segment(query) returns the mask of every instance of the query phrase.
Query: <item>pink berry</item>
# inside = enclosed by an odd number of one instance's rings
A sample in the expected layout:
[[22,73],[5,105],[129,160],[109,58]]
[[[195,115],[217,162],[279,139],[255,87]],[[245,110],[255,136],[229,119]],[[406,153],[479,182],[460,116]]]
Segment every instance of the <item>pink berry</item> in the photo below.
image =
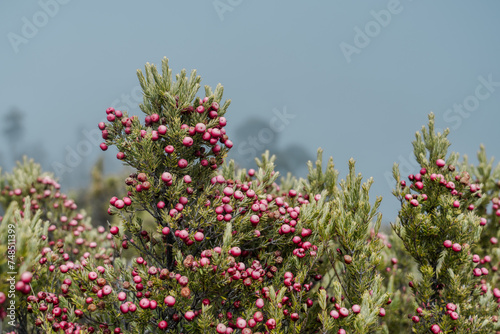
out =
[[386,312],[384,308],[380,308],[379,315],[380,317],[384,317],[386,314]]
[[456,199],[453,203],[453,207],[455,208],[459,208],[460,206],[460,202],[457,200]]
[[129,309],[129,307],[127,303],[123,303],[125,304],[120,305],[120,311],[124,314],[128,313]]
[[203,240],[204,238],[204,234],[201,232],[196,232],[194,236],[194,239],[199,242]]
[[347,308],[343,307],[341,309],[340,307],[339,314],[343,317],[347,317],[349,314],[349,310],[348,312]]
[[276,320],[272,318],[266,321],[266,326],[271,330],[275,328],[276,326]]
[[100,147],[102,151],[106,151],[108,148],[108,146],[104,143],[102,143],[101,142]]
[[187,311],[184,316],[185,316],[186,320],[191,321],[194,319],[195,315],[196,314],[192,311]]
[[31,280],[33,275],[32,274],[31,272],[27,271],[25,272],[21,275],[21,281],[26,284],[29,284]]
[[217,333],[222,334],[226,334],[227,327],[224,324],[220,323],[219,323],[216,328]]
[[285,234],[286,234],[290,233],[291,229],[290,225],[286,224],[283,224],[281,227],[282,232]]
[[439,167],[444,167],[445,165],[445,161],[443,159],[440,159],[436,160],[436,165]]
[[146,298],[144,298],[140,300],[139,305],[142,309],[149,309],[150,305],[150,301]]
[[355,304],[356,305],[353,305],[351,309],[352,309],[353,313],[357,314],[360,313],[361,309],[359,305]]
[[119,232],[119,228],[116,226],[112,226],[110,229],[110,233],[114,235],[117,235]]
[[460,244],[456,243],[455,242],[452,246],[452,250],[456,252],[460,252],[462,248]]
[[236,322],[236,327],[240,329],[244,329],[247,325],[247,324],[246,320],[242,318],[238,318]]
[[124,201],[119,199],[115,201],[115,207],[118,209],[122,209],[125,205]]
[[260,219],[258,215],[252,215],[250,218],[250,223],[251,221],[252,225],[256,226],[259,223]]
[[195,127],[196,132],[199,133],[204,133],[206,130],[206,125],[202,123],[197,123]]
[[166,296],[168,297],[165,297],[164,301],[167,306],[172,307],[174,306],[176,301],[174,297],[170,296]]
[[441,330],[439,326],[435,324],[431,326],[431,329],[432,333],[437,334],[441,332]]
[[165,321],[163,320],[158,323],[158,328],[162,330],[164,330],[168,327],[168,323]]
[[191,137],[185,137],[183,140],[183,145],[187,147],[188,147],[192,146],[194,141],[193,140]]
[[186,239],[189,235],[188,231],[184,230],[180,230],[179,233],[179,238],[184,239]]
[[171,145],[169,145],[165,147],[165,152],[169,154],[173,153],[174,151],[174,147]]
[[255,305],[256,303],[256,307],[259,307],[257,308],[262,309],[264,306],[264,300],[262,298],[258,298],[260,299],[257,299]]
[[334,319],[338,319],[340,315],[336,310],[332,310],[330,313],[330,316],[334,318]]
[[179,169],[180,168],[186,168],[188,164],[187,160],[183,159],[180,159],[178,162]]
[[229,252],[230,252],[231,255],[237,257],[241,255],[241,249],[238,247],[232,247]]
[[159,129],[157,130],[160,135],[165,135],[167,131],[167,127],[165,125],[161,125],[157,128]]
[[126,298],[126,293],[122,291],[118,293],[118,298],[120,301],[124,301]]
[[167,182],[171,181],[172,179],[172,175],[170,173],[166,172],[164,172],[161,176],[162,181]]
[[445,240],[443,243],[444,247],[449,248],[453,247],[452,246],[452,242],[449,240]]

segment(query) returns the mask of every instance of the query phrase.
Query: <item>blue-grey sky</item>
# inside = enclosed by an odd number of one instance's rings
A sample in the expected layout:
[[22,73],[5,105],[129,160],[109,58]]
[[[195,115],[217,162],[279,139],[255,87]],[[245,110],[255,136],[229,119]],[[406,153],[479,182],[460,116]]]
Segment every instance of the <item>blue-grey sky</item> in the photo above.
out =
[[[485,143],[488,154],[499,158],[500,90],[500,2],[492,0],[476,1],[332,1],[195,0],[191,1],[112,1],[43,0],[39,1],[1,1],[0,9],[0,121],[15,106],[24,113],[24,129],[17,145],[4,136],[0,137],[0,165],[9,166],[12,148],[39,156],[46,168],[55,172],[70,186],[87,177],[86,170],[101,153],[96,144],[89,150],[86,136],[104,116],[105,109],[111,105],[137,112],[136,104],[139,95],[136,71],[147,62],[158,63],[167,55],[174,72],[196,68],[206,84],[214,86],[220,82],[225,86],[225,97],[233,100],[228,115],[228,135],[238,137],[238,130],[257,118],[265,130],[255,130],[255,137],[240,137],[233,150],[233,156],[246,163],[245,156],[268,146],[280,151],[281,157],[294,157],[295,153],[306,151],[313,157],[317,148],[322,146],[326,157],[333,156],[337,168],[345,175],[349,157],[355,157],[359,172],[376,179],[371,194],[383,196],[384,221],[392,221],[397,211],[397,203],[390,193],[392,185],[387,178],[395,161],[409,166],[402,170],[406,173],[416,166],[409,161],[415,131],[427,122],[427,113],[434,111],[439,128],[451,127],[452,150],[474,156],[481,143]],[[305,166],[305,161],[291,161],[298,166]]]

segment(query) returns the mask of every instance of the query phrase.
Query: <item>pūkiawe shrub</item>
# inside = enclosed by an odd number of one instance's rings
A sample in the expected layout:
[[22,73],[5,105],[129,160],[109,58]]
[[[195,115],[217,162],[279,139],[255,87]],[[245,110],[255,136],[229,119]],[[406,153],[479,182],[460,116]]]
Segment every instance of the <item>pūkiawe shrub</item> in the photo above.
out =
[[[118,149],[117,158],[134,170],[125,180],[126,193],[118,193],[109,200],[109,223],[106,228],[93,228],[84,212],[77,212],[76,204],[60,193],[58,182],[27,160],[0,180],[2,190],[0,202],[7,210],[0,227],[3,239],[7,226],[16,226],[18,230],[16,279],[21,282],[13,298],[9,293],[9,284],[0,285],[0,305],[4,324],[9,324],[6,310],[11,299],[18,302],[12,328],[20,333],[374,333],[418,332],[490,333],[496,329],[497,293],[489,279],[486,259],[487,245],[477,249],[484,257],[477,262],[473,253],[482,231],[483,220],[476,214],[490,212],[484,201],[491,201],[498,210],[498,191],[485,168],[476,169],[477,183],[467,177],[465,163],[462,171],[455,170],[457,155],[452,155],[445,161],[448,145],[445,134],[434,134],[432,116],[429,129],[415,140],[416,157],[422,168],[406,185],[395,169],[398,186],[394,192],[402,206],[391,237],[379,232],[382,216],[378,211],[381,197],[370,203],[369,192],[373,181],[356,174],[354,160],[348,161],[349,173],[340,183],[331,158],[324,169],[321,149],[315,164],[310,161],[308,179],[280,178],[274,167],[274,158],[267,153],[257,160],[258,170],[239,169],[225,157],[233,145],[225,131],[229,101],[222,102],[223,87],[219,85],[213,90],[205,85],[205,96],[197,96],[201,80],[194,70],[189,77],[184,70],[174,78],[165,58],[160,72],[150,63],[138,75],[144,94],[141,117],[111,107],[106,110],[108,122],[98,123],[104,142],[99,146],[105,151],[113,145]],[[0,261],[0,274],[8,273],[7,263]],[[405,274],[415,273],[407,290]],[[490,190],[481,198],[481,189],[486,181]],[[495,224],[494,212],[489,214],[491,224]],[[493,226],[488,233],[497,233]]]

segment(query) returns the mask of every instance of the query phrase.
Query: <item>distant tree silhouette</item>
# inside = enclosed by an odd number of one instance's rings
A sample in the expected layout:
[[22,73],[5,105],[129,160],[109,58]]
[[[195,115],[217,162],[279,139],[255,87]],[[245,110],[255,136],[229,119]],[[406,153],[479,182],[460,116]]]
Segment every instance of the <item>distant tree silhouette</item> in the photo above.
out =
[[247,168],[255,167],[254,157],[259,156],[267,150],[272,154],[276,155],[276,169],[284,176],[291,171],[294,175],[301,176],[305,176],[307,172],[306,162],[315,158],[307,151],[305,147],[298,143],[291,143],[285,147],[281,147],[280,142],[282,135],[282,131],[273,131],[272,126],[263,118],[250,118],[243,122],[235,130],[231,131],[231,137],[234,138],[235,148],[230,152],[229,157],[235,160],[236,163],[242,167]]
[[3,124],[2,133],[6,140],[12,161],[13,162],[20,160],[22,156],[22,152],[20,152],[20,147],[22,143],[24,136],[24,128],[23,123],[24,115],[22,111],[16,107],[13,107],[3,118]]

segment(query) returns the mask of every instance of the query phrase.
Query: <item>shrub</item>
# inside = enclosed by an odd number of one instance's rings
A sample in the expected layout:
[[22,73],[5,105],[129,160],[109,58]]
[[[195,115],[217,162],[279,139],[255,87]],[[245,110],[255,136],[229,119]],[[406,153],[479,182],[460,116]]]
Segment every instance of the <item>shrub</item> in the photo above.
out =
[[[219,84],[214,90],[205,85],[205,96],[197,97],[201,79],[194,70],[189,77],[184,70],[174,78],[164,58],[161,73],[151,64],[137,74],[145,96],[141,107],[144,119],[110,107],[106,111],[108,123],[98,123],[104,140],[100,146],[103,151],[114,145],[118,150],[117,158],[134,170],[109,201],[107,227],[98,226],[105,221],[94,222],[60,191],[56,180],[28,159],[0,179],[0,203],[7,210],[0,225],[0,234],[5,241],[10,229],[16,231],[15,270],[9,267],[8,258],[0,261],[0,274],[16,271],[16,295],[9,294],[10,284],[0,284],[0,316],[19,333],[328,333],[474,332],[487,334],[497,330],[497,313],[500,290],[495,289],[499,249],[490,247],[497,233],[499,167],[494,171],[482,148],[479,167],[470,166],[466,158],[458,171],[458,154],[447,155],[447,133],[435,134],[433,127],[433,114],[414,142],[415,156],[422,169],[403,182],[396,165],[394,174],[397,184],[394,194],[402,205],[392,233],[385,234],[380,231],[382,217],[379,208],[381,197],[372,202],[368,196],[373,181],[356,174],[354,160],[348,161],[349,173],[340,182],[331,157],[324,168],[321,149],[314,164],[310,161],[307,179],[298,179],[290,175],[280,179],[268,151],[256,160],[258,169],[243,170],[225,158],[233,145],[225,130],[229,101],[222,102],[223,87]],[[14,299],[18,305],[10,323],[8,305]],[[10,243],[1,244],[0,250],[8,255]]]

